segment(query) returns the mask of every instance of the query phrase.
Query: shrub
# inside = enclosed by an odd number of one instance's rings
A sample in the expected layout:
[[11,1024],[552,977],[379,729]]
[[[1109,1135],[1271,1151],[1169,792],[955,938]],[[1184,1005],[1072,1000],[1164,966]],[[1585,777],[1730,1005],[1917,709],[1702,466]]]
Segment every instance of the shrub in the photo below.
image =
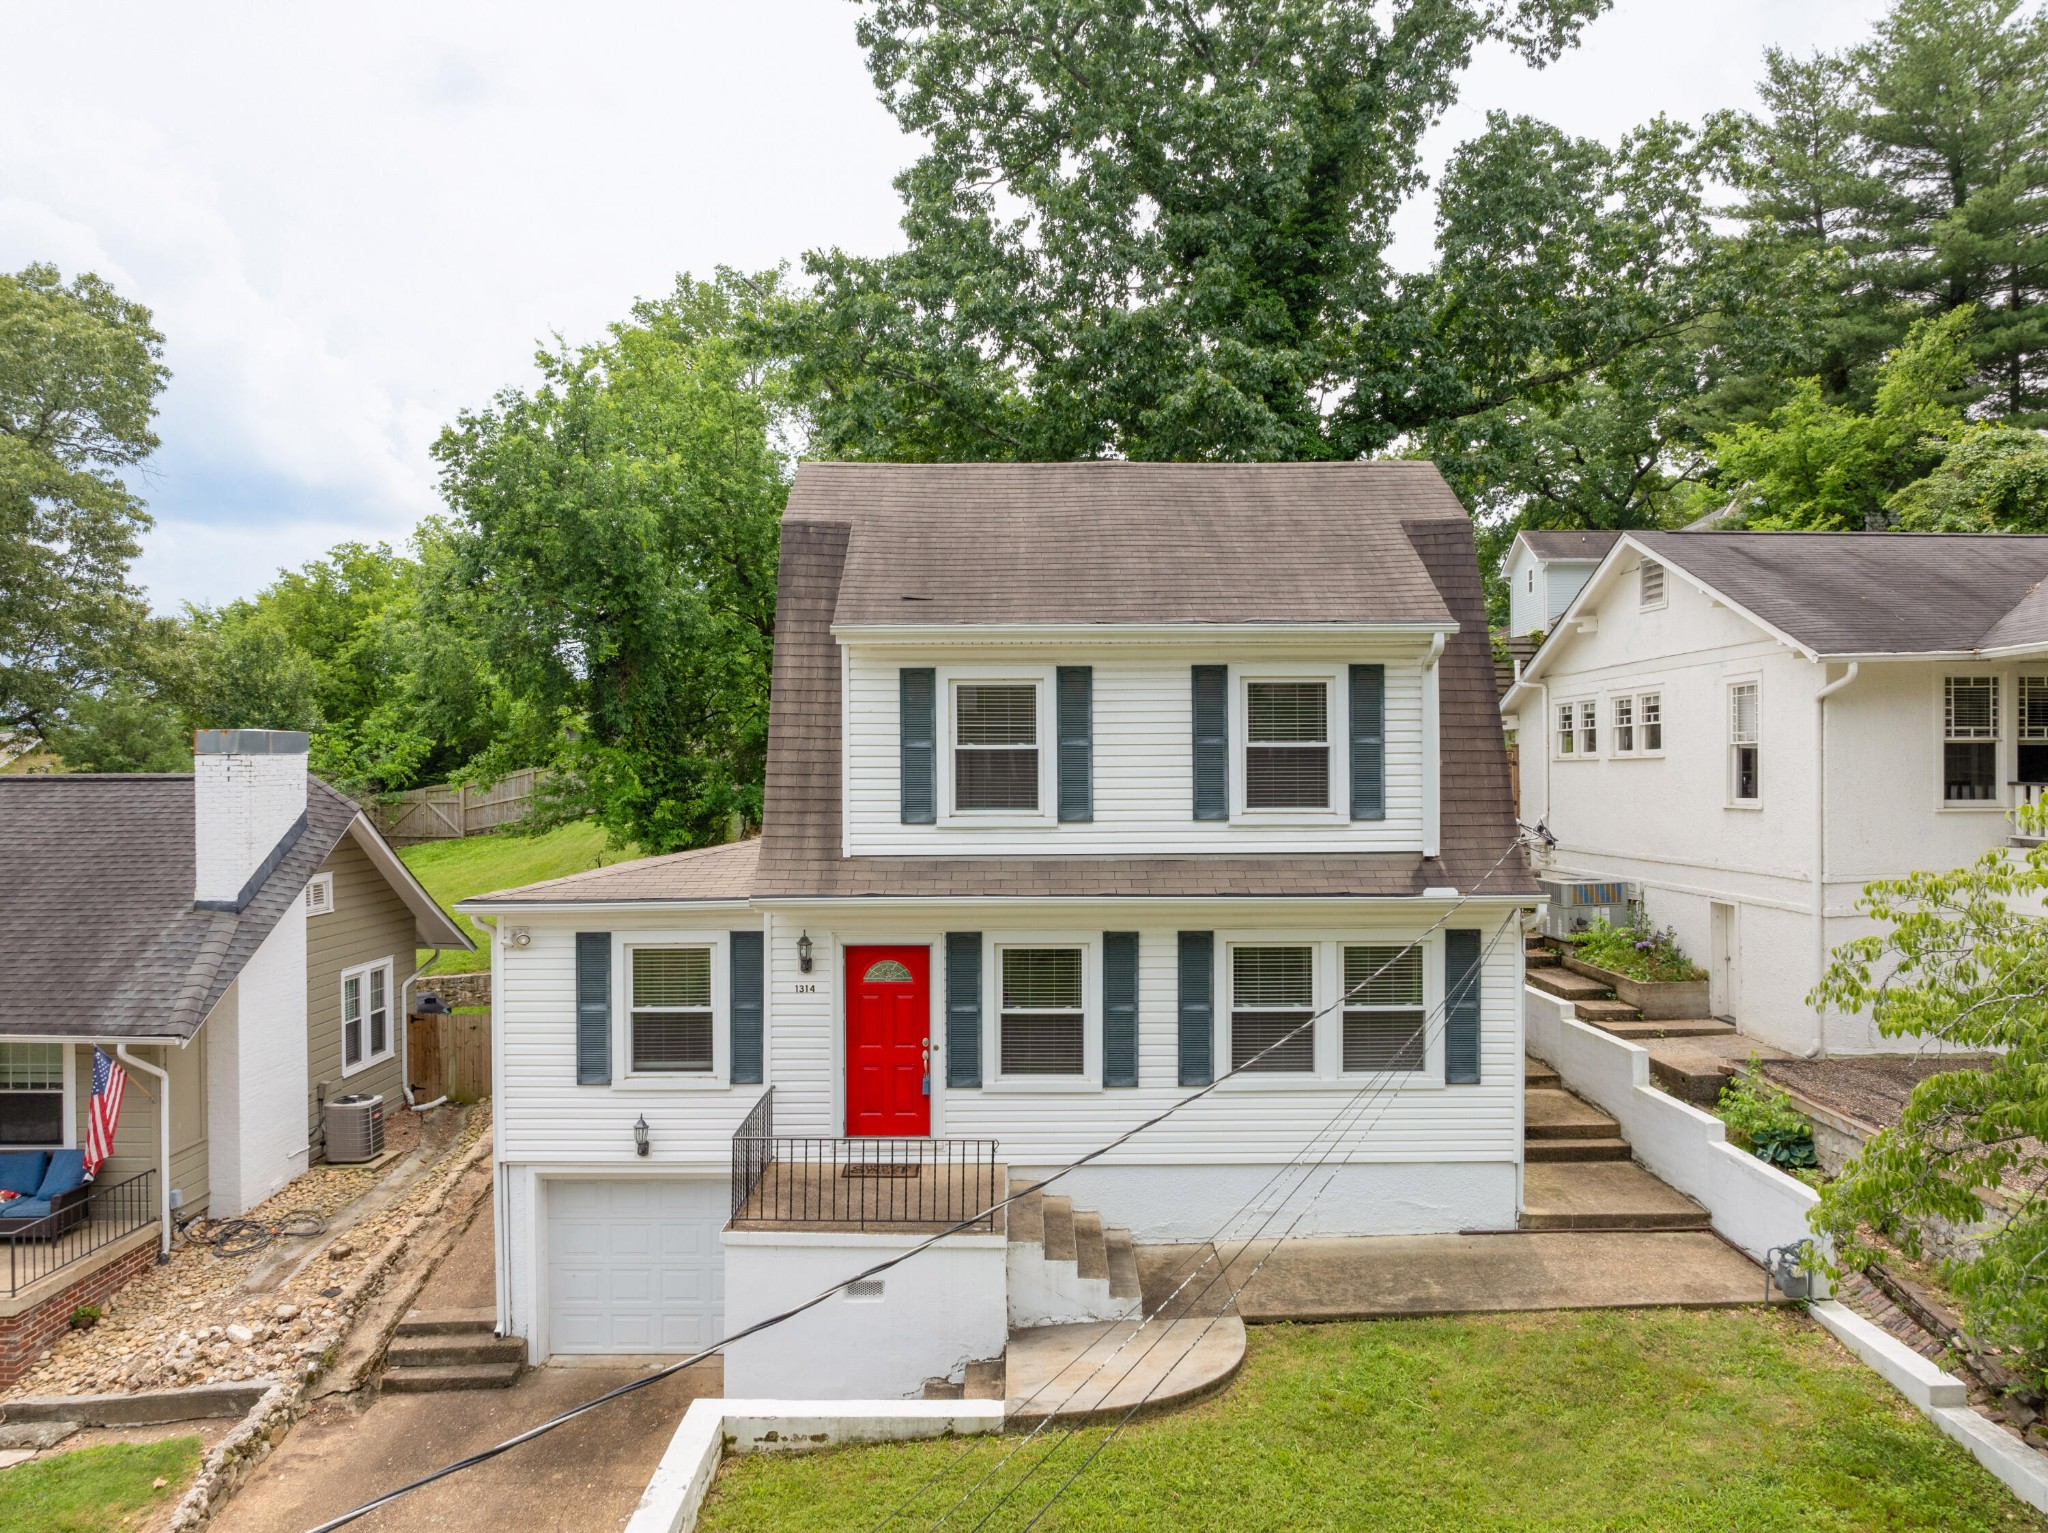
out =
[[1577,953],[1585,961],[1634,979],[1655,982],[1697,981],[1707,978],[1706,973],[1687,958],[1678,945],[1674,930],[1668,927],[1659,931],[1639,918],[1619,928],[1599,918],[1576,936]]
[[1817,1167],[1810,1123],[1797,1112],[1788,1093],[1772,1084],[1763,1076],[1760,1059],[1752,1054],[1746,1073],[1722,1091],[1717,1111],[1739,1143],[1765,1161],[1785,1169]]
[[83,1304],[76,1307],[69,1316],[69,1325],[74,1330],[88,1330],[97,1324],[102,1317],[103,1311],[100,1306],[92,1304]]

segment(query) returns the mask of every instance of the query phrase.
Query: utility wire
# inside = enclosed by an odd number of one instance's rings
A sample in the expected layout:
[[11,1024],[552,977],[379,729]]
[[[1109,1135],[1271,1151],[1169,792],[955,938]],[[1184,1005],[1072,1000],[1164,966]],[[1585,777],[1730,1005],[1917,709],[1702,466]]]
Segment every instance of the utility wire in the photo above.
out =
[[1223,1083],[1255,1067],[1260,1060],[1345,1003],[1399,961],[1400,957],[1447,924],[1524,844],[1526,828],[1518,823],[1518,833],[1489,868],[1434,921],[1376,972],[1247,1059],[1115,1137],[1018,1191],[914,1244],[906,1250],[847,1277],[802,1302],[727,1335],[698,1352],[606,1392],[499,1443],[452,1462],[309,1529],[307,1533],[333,1533],[376,1510],[443,1479],[486,1462],[617,1399],[646,1388],[720,1353],[733,1342],[785,1323],[831,1299],[849,1285],[885,1273],[951,1237],[978,1225],[995,1213],[1099,1159],[1216,1091]]

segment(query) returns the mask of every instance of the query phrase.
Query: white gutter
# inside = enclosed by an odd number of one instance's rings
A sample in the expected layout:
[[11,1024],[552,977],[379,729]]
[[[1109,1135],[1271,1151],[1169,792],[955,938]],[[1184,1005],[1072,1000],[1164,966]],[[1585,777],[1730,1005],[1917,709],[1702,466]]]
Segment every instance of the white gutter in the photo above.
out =
[[998,643],[1084,640],[1092,645],[1209,642],[1225,636],[1238,643],[1332,638],[1401,640],[1459,632],[1457,622],[1415,622],[1367,623],[1326,622],[1113,624],[1109,623],[1016,623],[1000,624],[942,623],[831,624],[828,632],[835,638],[868,642],[973,642]]
[[[1844,676],[1822,686],[1815,694],[1816,714],[1816,803],[1812,914],[1816,987],[1826,973],[1828,952],[1826,938],[1827,844],[1826,821],[1827,784],[1826,771],[1826,700],[1856,680],[1860,670],[1860,662],[1851,661]],[[1817,1042],[1809,1057],[1828,1058],[1825,1008],[1816,1006]]]
[[170,1080],[166,1070],[132,1055],[126,1043],[117,1043],[116,1056],[126,1065],[155,1077],[160,1084],[160,1099],[158,1104],[160,1169],[160,1242],[159,1265],[167,1264],[170,1257],[172,1228],[169,1175],[171,1154],[171,1093]]
[[1441,827],[1441,738],[1439,661],[1446,647],[1447,636],[1440,631],[1433,636],[1423,664],[1423,757],[1429,772],[1423,803],[1423,858],[1436,859],[1440,853]]

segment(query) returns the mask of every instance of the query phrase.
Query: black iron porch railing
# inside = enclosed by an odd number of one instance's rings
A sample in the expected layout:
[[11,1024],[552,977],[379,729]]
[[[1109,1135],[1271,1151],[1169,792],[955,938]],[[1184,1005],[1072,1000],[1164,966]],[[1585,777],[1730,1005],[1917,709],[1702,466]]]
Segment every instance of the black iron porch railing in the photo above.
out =
[[841,1138],[773,1135],[770,1100],[765,1094],[732,1142],[734,1229],[829,1229],[866,1230],[905,1228],[927,1231],[960,1225],[963,1232],[993,1232],[999,1228],[995,1206],[1005,1194],[1006,1174],[997,1159],[998,1141],[930,1138]]
[[52,1213],[36,1219],[0,1221],[0,1248],[5,1250],[6,1293],[11,1297],[61,1270],[82,1262],[139,1230],[156,1227],[160,1221],[154,1168],[115,1183],[90,1185],[83,1200],[57,1206]]

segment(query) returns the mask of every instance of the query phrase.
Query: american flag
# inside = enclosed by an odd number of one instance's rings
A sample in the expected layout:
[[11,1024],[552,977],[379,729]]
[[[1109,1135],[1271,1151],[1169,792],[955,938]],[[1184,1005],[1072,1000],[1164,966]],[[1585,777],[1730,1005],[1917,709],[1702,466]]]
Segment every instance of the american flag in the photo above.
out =
[[89,1179],[95,1176],[99,1167],[111,1154],[127,1077],[125,1071],[107,1054],[96,1047],[94,1053],[92,1087],[87,1141],[83,1160],[85,1175]]

